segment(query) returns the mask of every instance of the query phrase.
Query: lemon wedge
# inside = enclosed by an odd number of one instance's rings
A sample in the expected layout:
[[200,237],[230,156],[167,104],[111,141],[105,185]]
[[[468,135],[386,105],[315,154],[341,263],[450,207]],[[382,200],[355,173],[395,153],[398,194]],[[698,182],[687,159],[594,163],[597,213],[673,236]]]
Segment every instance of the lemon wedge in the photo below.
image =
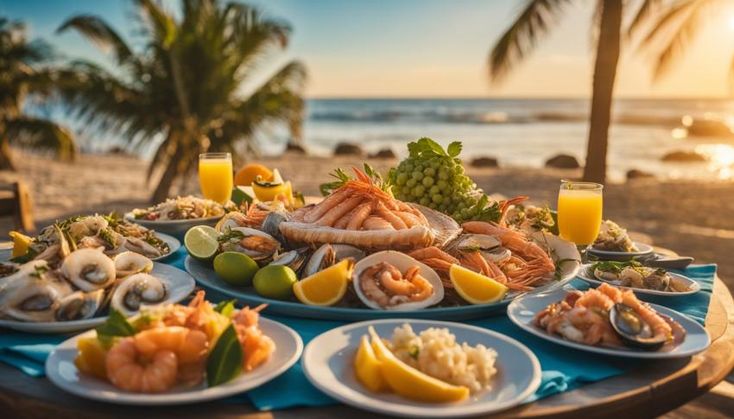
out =
[[353,259],[349,258],[316,273],[300,281],[296,282],[293,286],[293,291],[298,300],[307,305],[328,306],[332,305],[338,302],[342,299],[346,292],[348,284],[354,265]]
[[485,304],[499,301],[504,297],[508,290],[506,286],[498,282],[493,279],[463,267],[457,264],[453,264],[449,271],[450,280],[461,297],[471,304]]
[[376,355],[367,335],[363,335],[356,355],[354,367],[357,378],[368,390],[375,392],[381,392],[390,390],[382,374],[381,367],[381,362],[377,359]]
[[13,242],[12,257],[13,258],[25,255],[29,251],[29,247],[33,239],[33,238],[16,231],[12,231],[8,233]]
[[382,374],[389,387],[397,394],[416,401],[441,403],[461,401],[469,397],[469,389],[464,386],[458,386],[450,384],[430,376],[406,364],[397,358],[384,344],[371,325],[368,330],[372,339],[372,344],[376,357],[380,362]]

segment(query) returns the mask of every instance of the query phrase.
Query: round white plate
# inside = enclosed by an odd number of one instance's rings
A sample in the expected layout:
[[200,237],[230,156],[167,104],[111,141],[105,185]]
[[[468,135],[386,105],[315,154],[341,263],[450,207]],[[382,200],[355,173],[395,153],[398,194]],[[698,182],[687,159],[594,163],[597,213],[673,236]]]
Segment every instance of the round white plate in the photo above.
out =
[[704,327],[695,321],[678,312],[656,304],[650,306],[660,313],[668,316],[680,323],[686,331],[685,340],[677,346],[667,351],[646,351],[638,349],[625,347],[615,348],[594,346],[576,343],[548,333],[544,330],[534,325],[533,321],[535,314],[542,310],[550,304],[562,300],[569,289],[558,289],[547,293],[528,295],[515,300],[508,306],[507,315],[517,325],[528,332],[549,341],[565,346],[585,351],[606,355],[633,358],[658,359],[679,358],[694,355],[707,349],[710,344],[710,339]]
[[[316,337],[307,345],[302,362],[304,372],[311,383],[326,394],[346,404],[362,409],[384,414],[408,417],[459,417],[493,413],[518,405],[534,393],[541,381],[541,371],[539,361],[529,349],[514,339],[490,330],[458,323],[409,319],[389,319],[362,322],[347,325],[330,330]],[[480,343],[497,351],[497,374],[493,379],[491,389],[472,396],[466,401],[455,403],[423,403],[410,400],[394,394],[370,392],[358,382],[353,371],[353,360],[361,338],[367,333],[368,326],[373,326],[379,335],[386,338],[392,337],[393,329],[408,322],[416,333],[431,327],[447,327],[456,337],[458,342],[466,342],[472,345]]]
[[151,258],[151,260],[156,261],[164,260],[176,252],[181,246],[181,242],[174,237],[163,233],[155,232],[155,235],[161,240],[168,244],[169,248],[169,252],[159,257]]
[[195,219],[179,220],[151,220],[137,219],[130,213],[126,213],[123,217],[127,220],[138,224],[152,230],[173,236],[182,241],[186,232],[192,227],[199,225],[208,225],[214,227],[221,217],[222,216]]
[[[103,323],[107,319],[107,315],[83,320],[52,322],[27,322],[12,320],[0,319],[0,327],[4,327],[30,333],[67,333],[83,331],[97,326]],[[188,273],[172,266],[156,262],[154,262],[154,267],[151,274],[161,279],[166,285],[170,293],[170,297],[169,301],[172,303],[180,302],[190,294],[195,288],[195,281]]]
[[578,273],[577,277],[581,279],[595,287],[605,283],[607,283],[619,288],[633,290],[636,294],[640,294],[673,297],[679,296],[690,295],[700,291],[700,284],[697,282],[683,275],[671,272],[668,272],[672,281],[676,281],[688,287],[688,291],[679,292],[655,290],[635,287],[629,287],[613,284],[609,281],[603,281],[598,279],[592,275],[588,271],[592,264],[586,264],[581,266],[581,268]]
[[587,253],[595,256],[602,260],[628,260],[633,258],[650,254],[653,252],[653,247],[647,244],[638,242],[634,242],[634,245],[638,248],[638,252],[626,252],[612,251],[596,249],[591,246],[587,247]]
[[233,380],[208,389],[205,383],[194,387],[175,387],[167,392],[159,394],[147,394],[126,392],[103,380],[82,374],[77,369],[73,361],[77,355],[76,342],[81,337],[91,336],[96,332],[90,331],[65,341],[55,348],[48,358],[45,365],[46,375],[51,382],[63,390],[81,397],[110,403],[134,405],[162,405],[185,404],[208,401],[226,397],[253,389],[277,377],[293,365],[300,357],[303,347],[302,339],[290,328],[277,322],[261,317],[260,326],[264,333],[276,343],[276,349],[267,362],[250,372],[242,374]]

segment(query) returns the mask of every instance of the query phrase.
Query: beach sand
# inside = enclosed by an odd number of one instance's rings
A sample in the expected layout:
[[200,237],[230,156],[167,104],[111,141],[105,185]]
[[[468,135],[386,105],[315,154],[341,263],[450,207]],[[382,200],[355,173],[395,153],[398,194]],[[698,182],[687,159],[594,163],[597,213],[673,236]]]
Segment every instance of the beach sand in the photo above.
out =
[[[734,290],[734,183],[714,182],[709,183],[682,181],[662,182],[652,179],[641,179],[622,184],[607,184],[604,193],[604,217],[613,219],[630,230],[641,233],[642,239],[693,257],[700,263],[719,263],[721,278]],[[123,213],[135,207],[146,206],[155,182],[146,183],[147,163],[132,156],[82,154],[74,164],[57,162],[42,156],[18,153],[16,160],[20,170],[16,173],[0,172],[0,183],[23,179],[31,189],[37,227],[41,227],[58,218],[84,213],[117,211]],[[468,167],[467,172],[486,193],[497,193],[507,196],[528,195],[535,204],[554,206],[560,179],[579,177],[581,172],[574,170],[527,169],[514,168],[481,169]],[[355,157],[326,158],[288,154],[260,160],[266,165],[279,168],[284,177],[293,181],[296,189],[306,194],[317,195],[319,184],[329,180],[329,172],[337,167],[361,166],[363,159]],[[197,178],[191,177],[177,184],[177,193],[198,193]],[[395,164],[396,160],[367,160],[382,173]],[[3,238],[12,226],[6,219],[0,226]]]

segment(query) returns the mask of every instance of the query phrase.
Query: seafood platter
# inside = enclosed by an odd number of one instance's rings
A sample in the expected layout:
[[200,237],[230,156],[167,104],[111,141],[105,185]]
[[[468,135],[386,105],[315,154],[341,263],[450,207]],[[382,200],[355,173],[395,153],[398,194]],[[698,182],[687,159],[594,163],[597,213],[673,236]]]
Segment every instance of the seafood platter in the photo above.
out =
[[599,259],[608,260],[629,260],[635,258],[647,256],[653,254],[653,247],[647,244],[633,241],[629,236],[626,230],[611,220],[604,220],[601,225],[597,239],[586,249],[589,254]]
[[14,246],[11,258],[0,263],[0,326],[36,333],[63,333],[87,329],[104,322],[108,312],[113,309],[128,316],[137,312],[141,306],[165,305],[183,300],[194,290],[194,280],[189,274],[171,266],[153,261],[171,251],[171,245],[150,230],[113,216],[92,215],[75,217],[58,222],[43,229],[37,237],[29,237],[13,232]]
[[226,397],[249,390],[280,375],[293,365],[300,357],[303,345],[299,336],[291,329],[279,323],[259,317],[263,307],[235,307],[232,302],[215,305],[205,300],[204,292],[200,290],[187,306],[176,304],[142,309],[138,315],[127,318],[118,312],[97,328],[71,338],[58,346],[46,361],[46,371],[50,380],[62,389],[76,395],[97,400],[122,404],[156,405],[193,403]]
[[[404,178],[394,172],[384,178],[370,167],[353,168],[353,176],[340,169],[334,173],[335,181],[321,187],[326,196],[317,203],[293,208],[281,201],[255,202],[225,215],[214,228],[195,227],[187,232],[184,242],[190,255],[186,261],[186,268],[200,283],[248,304],[268,303],[270,312],[309,317],[358,320],[402,316],[441,319],[467,319],[502,310],[512,300],[518,296],[559,286],[575,277],[580,265],[580,256],[575,245],[545,231],[519,228],[506,222],[507,211],[527,197],[488,202],[485,198],[472,207],[461,206],[452,213],[436,203],[442,200],[441,186],[435,185],[431,174],[441,181],[445,170],[463,174],[457,158],[437,145],[414,153],[414,159],[426,161],[410,180],[421,179],[420,192],[432,191],[434,185],[439,192],[428,202],[417,194],[411,196],[415,202],[400,200],[397,196],[406,196],[404,189],[396,188]],[[414,152],[419,143],[411,143]]]
[[700,290],[700,284],[683,275],[669,271],[663,268],[646,266],[635,260],[627,261],[599,261],[583,265],[579,272],[578,277],[592,285],[596,286],[606,283],[622,288],[631,289],[642,295],[675,296],[683,296],[693,294]]
[[188,195],[183,197],[171,198],[148,208],[136,208],[123,216],[127,220],[159,232],[171,235],[180,239],[190,227],[197,225],[214,225],[231,207],[208,199]]

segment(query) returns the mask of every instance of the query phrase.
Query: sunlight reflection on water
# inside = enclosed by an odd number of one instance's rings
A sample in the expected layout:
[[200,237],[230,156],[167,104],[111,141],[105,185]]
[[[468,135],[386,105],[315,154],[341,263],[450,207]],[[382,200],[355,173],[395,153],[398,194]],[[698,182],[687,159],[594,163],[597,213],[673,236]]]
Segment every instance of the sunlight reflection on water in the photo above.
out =
[[717,175],[718,178],[722,180],[730,180],[734,178],[734,146],[726,144],[702,144],[695,148],[696,152],[703,154],[709,159],[709,163],[707,170]]

